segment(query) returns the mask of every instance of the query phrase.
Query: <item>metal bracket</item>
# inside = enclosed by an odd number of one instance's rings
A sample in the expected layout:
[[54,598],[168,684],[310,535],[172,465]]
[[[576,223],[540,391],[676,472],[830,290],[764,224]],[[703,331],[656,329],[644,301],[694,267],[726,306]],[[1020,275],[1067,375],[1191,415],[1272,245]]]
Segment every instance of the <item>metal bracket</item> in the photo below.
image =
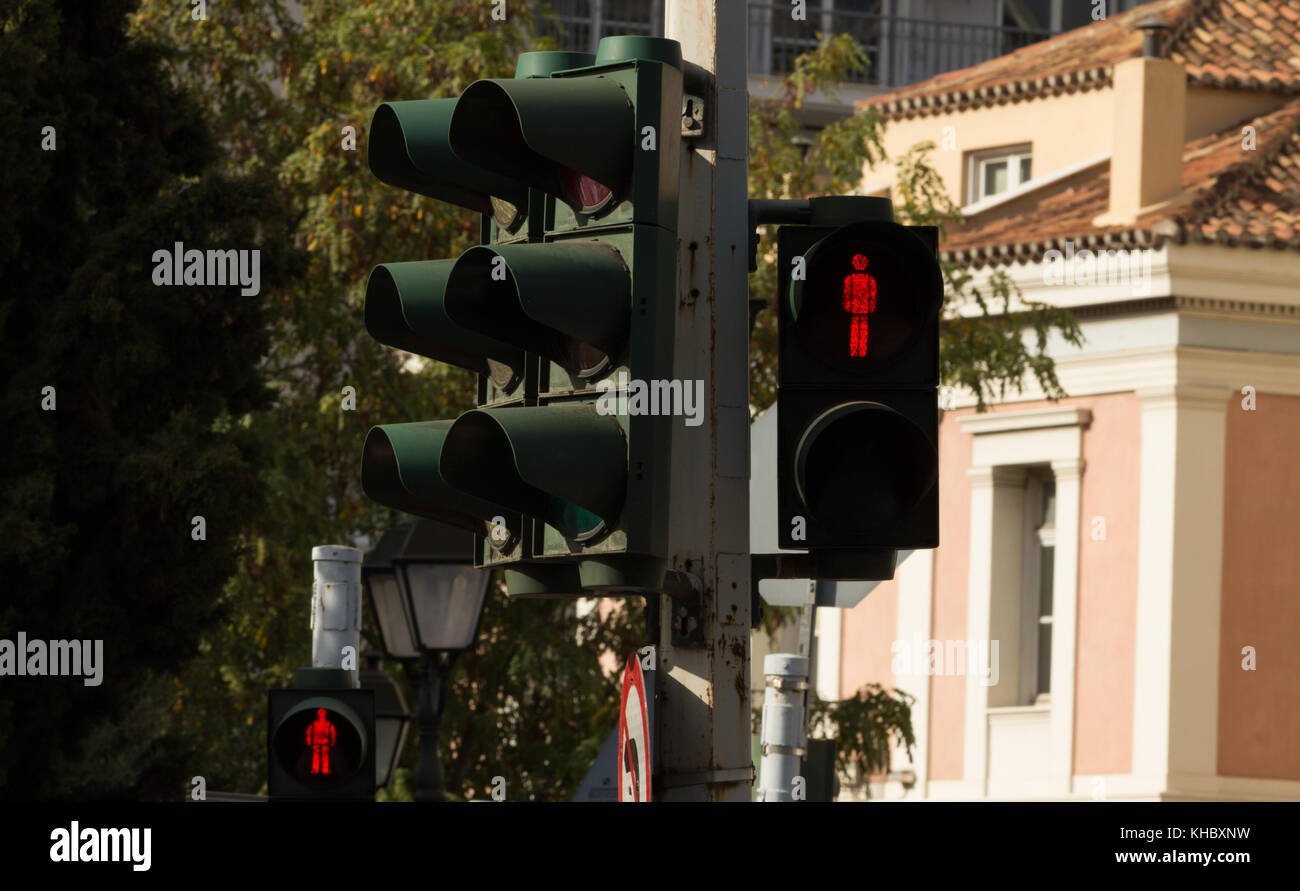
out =
[[671,599],[671,642],[673,646],[694,646],[704,643],[704,596],[702,580],[696,574],[669,569],[665,574],[662,592]]
[[809,685],[807,681],[803,679],[795,679],[774,675],[768,675],[765,686],[778,690],[803,691],[809,689]]
[[801,758],[806,755],[806,751],[803,747],[775,744],[761,743],[761,753],[764,757],[770,754],[784,754],[793,755]]
[[760,579],[792,579],[884,581],[894,578],[898,552],[895,548],[871,547],[854,549],[826,549],[803,552],[787,552],[772,554],[755,554],[751,556],[751,571],[755,586]]
[[752,764],[741,768],[704,770],[698,771],[660,774],[656,776],[656,782],[664,788],[675,788],[704,785],[726,784],[740,782],[752,782],[755,776],[755,770]]
[[682,101],[681,137],[688,139],[702,138],[704,129],[704,103],[701,97],[689,94],[683,94]]
[[748,199],[748,234],[749,238],[748,255],[749,270],[752,272],[757,270],[757,250],[760,237],[757,229],[759,225],[770,223],[778,223],[794,225],[808,225],[812,218],[812,206],[809,199]]

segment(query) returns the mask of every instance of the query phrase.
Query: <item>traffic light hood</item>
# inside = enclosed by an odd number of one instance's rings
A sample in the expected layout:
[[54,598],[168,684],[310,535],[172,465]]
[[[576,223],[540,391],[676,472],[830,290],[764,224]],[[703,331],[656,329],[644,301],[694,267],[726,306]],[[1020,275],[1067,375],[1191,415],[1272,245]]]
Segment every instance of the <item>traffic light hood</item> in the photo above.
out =
[[437,520],[482,534],[486,525],[497,517],[504,517],[508,528],[517,531],[520,525],[513,511],[502,505],[451,487],[440,472],[439,462],[445,440],[454,421],[429,421],[371,427],[364,443],[361,480],[364,492],[371,499],[386,506],[422,517]]
[[456,261],[446,280],[446,314],[463,328],[500,338],[518,349],[541,354],[577,374],[590,369],[593,358],[583,345],[594,347],[604,356],[615,357],[626,343],[631,303],[631,275],[618,250],[600,242],[586,241],[574,243],[515,244],[471,247]]
[[547,406],[519,407],[468,411],[459,417],[445,436],[440,461],[441,472],[447,483],[460,490],[540,519],[572,538],[585,539],[613,526],[621,509],[626,488],[627,448],[622,428],[614,416],[600,414],[592,404],[554,404]]
[[527,189],[511,176],[488,170],[464,160],[449,147],[449,128],[459,99],[388,101],[377,108],[369,128],[368,159],[371,170],[381,181],[393,186],[483,213],[492,214],[491,196],[503,199],[523,211],[527,205]]
[[515,376],[522,376],[524,367],[523,350],[456,323],[449,315],[445,305],[447,281],[457,261],[438,260],[382,264],[372,271],[367,283],[364,312],[367,331],[380,343],[497,378],[498,385],[505,387],[508,383],[489,364],[490,359],[512,370]]
[[633,103],[623,87],[609,77],[587,77],[478,80],[468,86],[456,104],[450,119],[449,140],[452,151],[491,171],[542,190],[580,209],[582,202],[575,191],[574,173],[588,177],[619,196],[627,192],[637,138]]

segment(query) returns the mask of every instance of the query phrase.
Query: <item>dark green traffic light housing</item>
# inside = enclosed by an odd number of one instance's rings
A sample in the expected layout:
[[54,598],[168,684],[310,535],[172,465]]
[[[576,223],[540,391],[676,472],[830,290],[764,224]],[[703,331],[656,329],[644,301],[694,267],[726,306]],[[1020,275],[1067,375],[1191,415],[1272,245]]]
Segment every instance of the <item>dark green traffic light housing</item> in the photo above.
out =
[[450,259],[383,264],[371,274],[366,296],[366,328],[381,342],[479,374],[478,407],[455,420],[382,425],[371,430],[364,445],[362,483],[368,496],[388,506],[475,530],[478,565],[507,565],[507,585],[514,596],[567,596],[660,590],[666,565],[672,417],[631,415],[615,396],[631,380],[672,379],[677,279],[677,196],[682,134],[682,64],[679,44],[658,38],[622,37],[603,39],[597,54],[533,53],[521,55],[514,79],[475,81],[458,99],[388,104],[377,113],[370,154],[375,173],[387,182],[490,215],[481,243]]
[[630,222],[651,224],[675,231],[682,114],[682,59],[679,43],[667,39],[629,35],[602,38],[593,64],[551,71],[549,78],[480,79],[467,87],[449,124],[449,144],[455,153],[498,175],[511,177],[548,195],[546,228],[552,232]]

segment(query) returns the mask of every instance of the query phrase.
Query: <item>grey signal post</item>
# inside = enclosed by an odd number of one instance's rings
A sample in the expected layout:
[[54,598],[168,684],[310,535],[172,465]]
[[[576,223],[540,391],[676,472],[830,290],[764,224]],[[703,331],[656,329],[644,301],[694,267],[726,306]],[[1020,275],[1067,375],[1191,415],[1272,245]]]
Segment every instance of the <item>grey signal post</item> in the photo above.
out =
[[[683,146],[679,197],[679,270],[674,375],[681,380],[704,380],[706,423],[694,428],[674,422],[669,567],[698,581],[704,591],[698,615],[682,616],[684,599],[660,595],[656,725],[656,801],[750,801],[753,778],[749,688],[751,609],[749,503],[747,140],[747,4],[729,0],[666,0],[665,36],[680,42],[686,67],[685,92],[703,99],[704,133]],[[674,620],[694,621],[692,628],[679,628],[674,642]]]

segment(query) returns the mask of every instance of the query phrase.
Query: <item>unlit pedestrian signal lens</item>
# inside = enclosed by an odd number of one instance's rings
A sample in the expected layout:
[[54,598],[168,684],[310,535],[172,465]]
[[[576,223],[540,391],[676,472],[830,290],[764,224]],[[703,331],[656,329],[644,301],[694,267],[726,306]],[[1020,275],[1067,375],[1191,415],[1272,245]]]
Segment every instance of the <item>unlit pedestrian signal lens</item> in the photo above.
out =
[[937,480],[937,454],[934,444],[917,425],[888,407],[875,402],[857,401],[841,404],[823,413],[807,427],[798,445],[796,481],[800,495],[812,515],[827,524],[866,535],[887,531],[890,524],[913,511]]

